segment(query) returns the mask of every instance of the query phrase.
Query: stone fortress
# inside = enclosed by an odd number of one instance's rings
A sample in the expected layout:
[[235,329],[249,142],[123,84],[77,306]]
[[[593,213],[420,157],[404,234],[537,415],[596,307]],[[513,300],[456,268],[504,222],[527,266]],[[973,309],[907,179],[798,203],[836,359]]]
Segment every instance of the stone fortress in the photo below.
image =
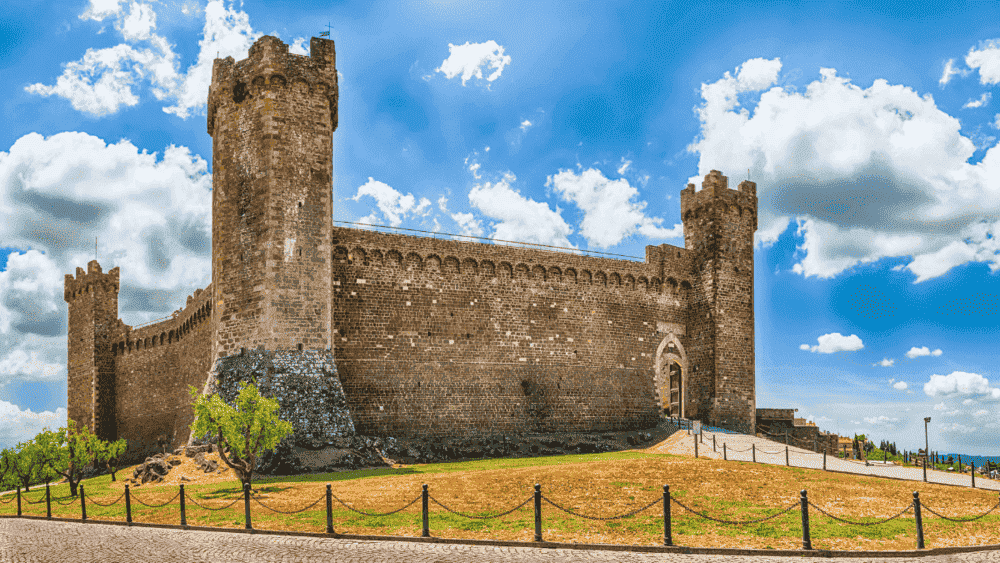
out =
[[298,443],[329,444],[332,436],[450,437],[637,430],[655,427],[665,414],[700,420],[711,425],[752,433],[755,427],[753,237],[757,223],[756,185],[748,180],[731,190],[724,175],[712,170],[698,192],[692,183],[680,192],[685,247],[647,246],[645,262],[586,256],[552,250],[444,240],[332,226],[332,137],[337,127],[338,91],[334,41],[312,37],[309,56],[294,55],[279,39],[265,35],[253,45],[246,60],[216,59],[208,100],[207,127],[213,143],[212,280],[168,320],[133,328],[118,319],[119,268],[104,273],[96,260],[65,279],[65,298],[69,308],[68,359],[68,417],[106,439],[127,438],[131,460],[188,443],[193,414],[188,386],[233,398],[233,382],[248,373],[234,368],[252,363],[262,387],[280,398],[283,418],[293,423]]

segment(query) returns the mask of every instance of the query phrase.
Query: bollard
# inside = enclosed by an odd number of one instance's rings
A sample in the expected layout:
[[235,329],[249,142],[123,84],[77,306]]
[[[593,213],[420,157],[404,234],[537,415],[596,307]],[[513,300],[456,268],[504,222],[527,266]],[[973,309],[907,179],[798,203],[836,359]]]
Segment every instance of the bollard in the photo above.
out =
[[535,536],[534,541],[538,542],[542,542],[541,523],[541,497],[540,484],[535,484],[534,500],[535,522]]
[[808,504],[807,491],[803,489],[800,493],[802,532],[803,550],[812,550],[809,525]]
[[913,491],[915,517],[917,536],[917,549],[924,549],[924,540],[919,495],[917,491]]
[[20,488],[18,485],[17,490],[17,515],[19,518],[22,514],[21,509],[21,499]]
[[884,459],[883,461],[885,465],[887,462],[887,451],[884,451]]
[[245,528],[248,530],[252,530],[252,526],[249,499],[250,501],[250,487],[249,483],[245,483],[244,486],[245,512]]
[[326,533],[331,534],[335,534],[334,529],[332,523],[332,494],[331,485],[327,483],[326,488],[326,514],[327,524]]
[[429,537],[429,525],[428,502],[429,498],[428,485],[423,483],[422,492],[422,537]]
[[126,516],[126,520],[128,526],[132,524],[131,508],[130,497],[130,491],[129,486],[127,483],[125,486]]
[[786,466],[790,466],[789,457],[789,449],[787,445],[786,446]]
[[671,518],[670,507],[670,500],[669,485],[664,484],[663,487],[663,510],[664,532],[664,546],[672,546]]
[[694,447],[695,445],[695,457],[697,458],[699,457],[698,450],[698,441],[696,436]]
[[80,495],[82,515],[82,521],[86,521],[87,517],[85,503],[84,485],[83,487],[82,483],[79,487],[80,491]]
[[923,481],[927,483],[927,459],[926,456],[923,462]]
[[961,456],[959,453],[958,458],[959,473],[964,473],[963,468],[962,459],[961,461]]
[[727,447],[725,442],[723,445],[724,461],[726,461],[728,460],[727,455]]
[[180,514],[181,526],[186,529],[187,528],[186,519],[186,513],[185,496],[184,485],[183,483],[179,485],[180,489],[179,498],[180,496]]
[[823,452],[823,470],[826,471],[827,469],[827,452],[825,449]]
[[756,463],[755,444],[752,444],[752,460],[755,464]]
[[47,519],[51,519],[51,505],[50,494],[49,483],[46,483],[46,503]]
[[972,488],[975,488],[975,465],[973,461],[970,466],[971,467],[970,474],[971,474]]
[[717,452],[716,440],[716,436],[714,434],[712,438],[713,446],[713,452]]

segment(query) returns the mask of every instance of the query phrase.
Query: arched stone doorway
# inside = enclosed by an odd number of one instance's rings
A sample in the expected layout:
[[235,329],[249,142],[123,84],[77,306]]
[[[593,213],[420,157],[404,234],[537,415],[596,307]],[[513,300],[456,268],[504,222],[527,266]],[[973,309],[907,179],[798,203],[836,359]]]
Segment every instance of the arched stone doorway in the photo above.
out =
[[684,417],[686,413],[687,359],[682,345],[676,335],[670,333],[663,339],[658,347],[655,359],[655,383],[657,398],[660,407],[667,416],[675,416]]

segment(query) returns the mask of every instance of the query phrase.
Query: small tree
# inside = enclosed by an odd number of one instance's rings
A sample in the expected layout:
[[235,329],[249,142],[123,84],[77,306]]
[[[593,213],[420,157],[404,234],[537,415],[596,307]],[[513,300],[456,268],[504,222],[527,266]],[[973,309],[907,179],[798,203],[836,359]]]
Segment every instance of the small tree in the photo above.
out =
[[218,439],[218,450],[221,459],[236,472],[243,486],[252,484],[253,473],[259,456],[264,450],[271,450],[286,436],[294,432],[290,422],[280,420],[277,414],[279,405],[276,399],[262,397],[254,384],[241,382],[235,408],[225,403],[219,395],[200,396],[196,388],[189,386],[196,418],[191,428],[193,436],[217,435]]
[[83,479],[83,471],[95,461],[102,449],[101,440],[84,425],[78,432],[75,421],[69,419],[67,425],[54,432],[46,430],[35,437],[41,451],[41,461],[52,471],[66,478],[70,486],[70,494],[76,497],[78,484]]
[[46,468],[41,458],[41,451],[33,439],[26,442],[19,443],[12,449],[4,449],[1,454],[9,471],[11,482],[24,488],[26,492],[30,491],[30,484],[49,481],[52,477],[51,471]]
[[111,473],[112,481],[116,481],[116,471],[120,466],[124,452],[127,450],[127,441],[123,438],[113,442],[99,441],[100,450],[97,454],[97,458],[95,463],[104,463]]

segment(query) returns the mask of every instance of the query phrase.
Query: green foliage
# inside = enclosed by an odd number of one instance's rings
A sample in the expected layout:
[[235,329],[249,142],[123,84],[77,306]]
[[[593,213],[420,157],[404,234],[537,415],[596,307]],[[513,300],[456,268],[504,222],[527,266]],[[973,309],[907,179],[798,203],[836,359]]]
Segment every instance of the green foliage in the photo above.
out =
[[127,441],[123,438],[113,442],[99,441],[99,450],[96,457],[95,463],[100,464],[104,464],[111,472],[113,481],[117,480],[115,474],[120,466],[122,456],[127,449]]
[[5,482],[13,486],[18,486],[26,490],[30,490],[30,485],[52,481],[56,475],[50,468],[46,467],[42,458],[42,451],[38,444],[33,439],[26,442],[19,443],[12,449],[4,449],[2,453],[2,464],[5,471]]
[[68,424],[54,432],[47,429],[37,435],[34,439],[40,450],[40,462],[53,472],[66,478],[70,485],[71,495],[75,496],[78,482],[82,479],[83,471],[97,460],[101,451],[107,446],[85,426],[77,430],[75,421],[68,419]]
[[276,399],[262,397],[254,384],[241,382],[235,407],[228,404],[217,394],[200,397],[196,388],[189,386],[196,421],[191,426],[192,434],[199,437],[210,435],[218,436],[219,455],[225,463],[235,470],[244,484],[250,484],[258,458],[263,451],[272,449],[286,436],[294,432],[290,422],[280,420],[278,416],[279,405]]

